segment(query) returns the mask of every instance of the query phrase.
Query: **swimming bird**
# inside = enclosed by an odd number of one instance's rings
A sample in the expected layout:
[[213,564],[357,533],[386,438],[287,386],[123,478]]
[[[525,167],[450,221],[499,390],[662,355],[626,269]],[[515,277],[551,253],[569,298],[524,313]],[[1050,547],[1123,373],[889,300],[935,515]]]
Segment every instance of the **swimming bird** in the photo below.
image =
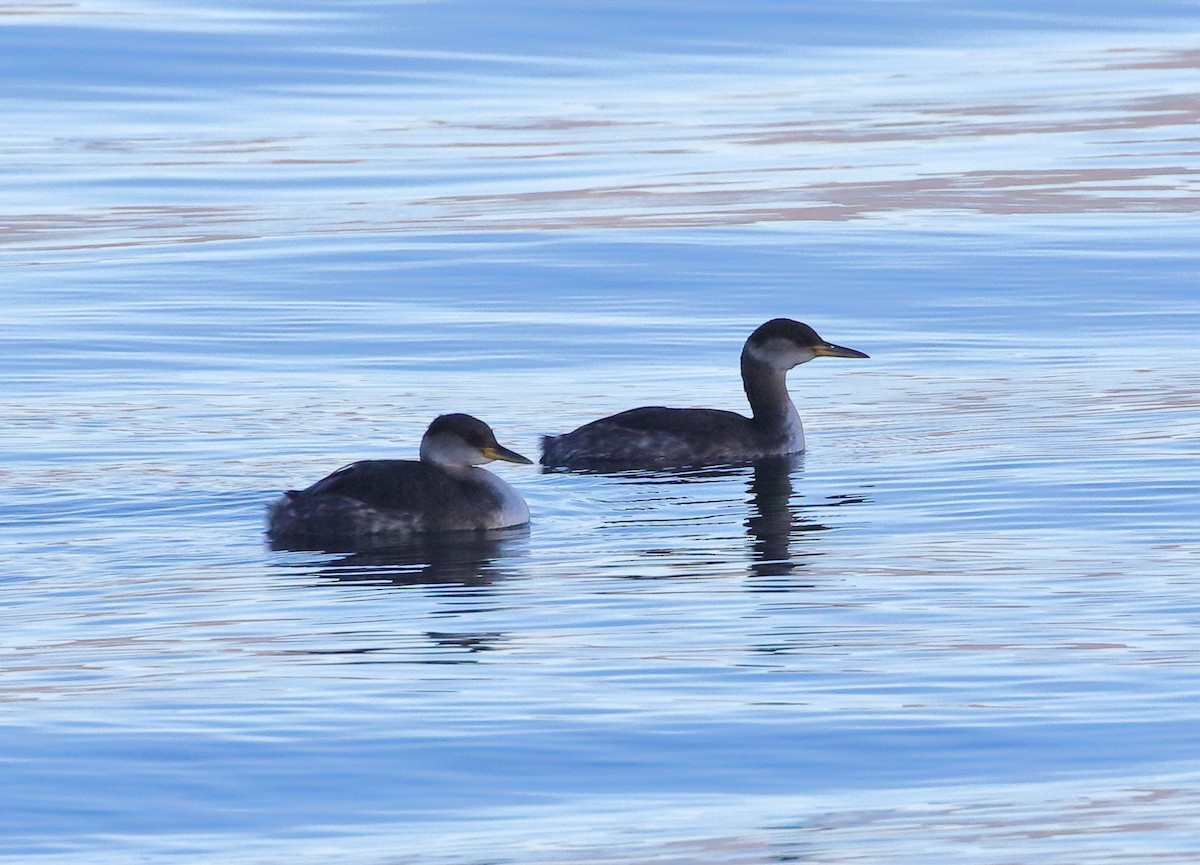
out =
[[476,418],[462,413],[440,415],[429,426],[421,441],[418,460],[377,459],[355,462],[336,471],[303,490],[289,490],[268,509],[268,534],[275,540],[375,540],[446,531],[483,530],[522,525],[529,521],[528,506],[514,488],[497,476],[476,466],[495,460],[531,465],[531,460],[499,444],[490,426]]
[[866,353],[826,342],[809,325],[779,317],[761,325],[748,337],[741,355],[741,375],[753,416],[711,408],[669,408],[658,406],[637,408],[597,420],[559,436],[543,436],[541,464],[554,467],[607,469],[699,465],[739,462],[801,452],[805,447],[803,425],[786,387],[786,374],[791,368],[817,357],[868,358]]

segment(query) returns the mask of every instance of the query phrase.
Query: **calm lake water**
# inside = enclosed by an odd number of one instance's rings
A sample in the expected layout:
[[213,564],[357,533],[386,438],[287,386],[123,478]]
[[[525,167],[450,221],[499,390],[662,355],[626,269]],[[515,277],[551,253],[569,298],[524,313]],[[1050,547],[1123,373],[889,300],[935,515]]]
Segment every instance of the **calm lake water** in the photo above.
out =
[[[587,10],[534,2],[155,2],[0,3],[0,253],[4,463],[0,464],[0,861],[7,863],[737,863],[1195,863],[1200,856],[1200,9],[1193,3],[979,3],[592,3]],[[478,542],[355,554],[271,550],[261,533],[265,506],[356,457],[410,457],[433,415],[464,410],[489,421],[505,444],[536,458],[538,437],[635,404],[743,406],[736,358],[750,329],[772,316],[798,317],[871,361],[816,360],[790,376],[810,451],[785,465],[603,474],[496,467],[530,502],[532,526]]]

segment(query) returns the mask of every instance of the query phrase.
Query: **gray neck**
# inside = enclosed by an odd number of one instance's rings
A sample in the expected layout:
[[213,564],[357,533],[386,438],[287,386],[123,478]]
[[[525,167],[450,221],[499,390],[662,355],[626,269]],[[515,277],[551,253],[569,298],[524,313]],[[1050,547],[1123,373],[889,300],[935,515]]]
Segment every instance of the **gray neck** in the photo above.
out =
[[524,500],[514,488],[498,476],[481,468],[466,467],[464,471],[470,473],[473,480],[486,486],[498,499],[498,509],[490,516],[489,523],[485,528],[501,528],[528,523],[530,516],[528,507]]
[[741,360],[741,370],[745,390],[752,412],[754,424],[764,432],[777,434],[794,435],[800,428],[800,419],[786,386],[787,371],[778,369],[743,352]]

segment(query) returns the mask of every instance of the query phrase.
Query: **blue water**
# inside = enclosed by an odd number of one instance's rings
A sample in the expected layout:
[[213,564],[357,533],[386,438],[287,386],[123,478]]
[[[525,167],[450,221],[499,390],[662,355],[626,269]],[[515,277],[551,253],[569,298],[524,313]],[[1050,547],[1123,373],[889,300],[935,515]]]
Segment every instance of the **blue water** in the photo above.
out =
[[[551,862],[1191,863],[1200,859],[1200,597],[1198,195],[1200,11],[1194,3],[958,4],[911,2],[696,4],[269,3],[112,3],[0,5],[0,244],[3,462],[0,466],[0,862],[448,863]],[[791,373],[810,451],[785,466],[597,474],[496,467],[530,502],[532,526],[482,541],[361,555],[271,551],[261,533],[267,502],[357,457],[409,457],[433,415],[464,410],[488,420],[506,445],[536,456],[538,436],[643,403],[743,408],[736,357],[750,329],[779,314],[801,319],[871,361],[818,360]]]

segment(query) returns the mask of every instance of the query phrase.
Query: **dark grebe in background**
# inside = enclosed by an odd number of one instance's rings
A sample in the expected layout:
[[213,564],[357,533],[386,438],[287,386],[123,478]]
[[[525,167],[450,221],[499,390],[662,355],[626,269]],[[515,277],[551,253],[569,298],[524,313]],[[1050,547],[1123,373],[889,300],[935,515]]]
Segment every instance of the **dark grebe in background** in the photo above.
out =
[[630,468],[664,466],[707,465],[737,462],[801,452],[805,447],[803,425],[786,387],[787,371],[817,357],[868,358],[865,353],[824,341],[809,325],[780,317],[763,324],[748,337],[741,355],[741,373],[752,417],[718,409],[649,407],[636,408],[589,423],[567,434],[542,437],[542,465],[569,468]]

